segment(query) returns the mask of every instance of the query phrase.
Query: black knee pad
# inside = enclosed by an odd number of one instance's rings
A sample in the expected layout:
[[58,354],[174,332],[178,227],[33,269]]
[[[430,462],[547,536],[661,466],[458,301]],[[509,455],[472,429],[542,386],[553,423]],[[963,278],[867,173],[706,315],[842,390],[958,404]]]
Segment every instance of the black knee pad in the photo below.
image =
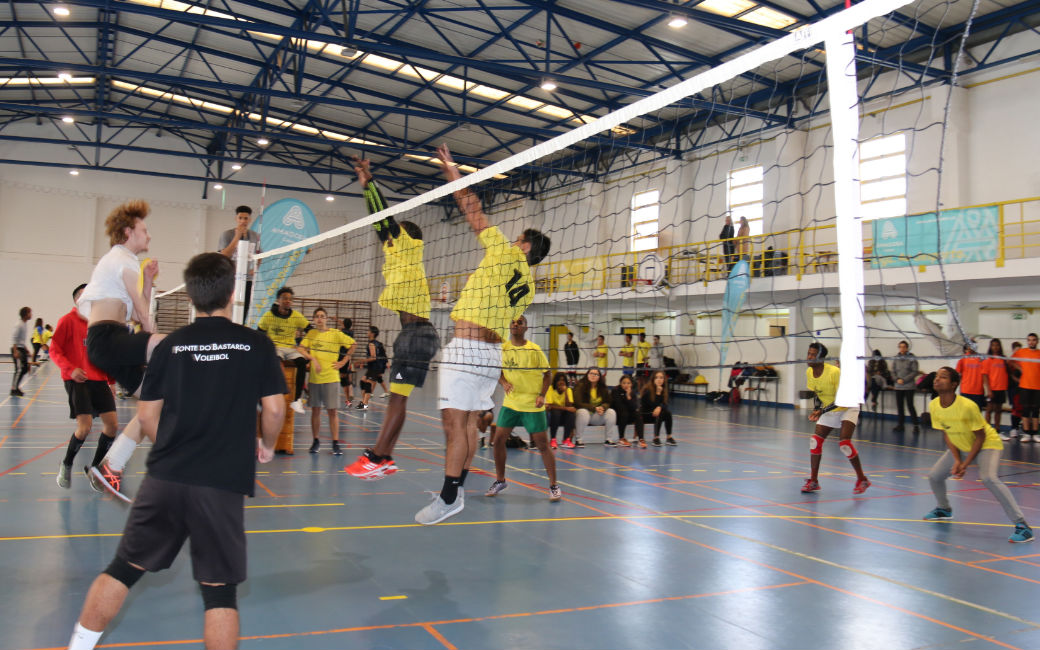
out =
[[123,558],[115,557],[103,573],[106,574],[125,585],[128,589],[132,588],[145,572],[144,570],[134,567]]
[[360,387],[364,393],[373,393],[373,385],[370,381],[366,380],[360,380]]
[[205,610],[216,609],[220,608],[225,609],[237,609],[237,585],[233,584],[219,585],[219,586],[200,584],[201,591]]

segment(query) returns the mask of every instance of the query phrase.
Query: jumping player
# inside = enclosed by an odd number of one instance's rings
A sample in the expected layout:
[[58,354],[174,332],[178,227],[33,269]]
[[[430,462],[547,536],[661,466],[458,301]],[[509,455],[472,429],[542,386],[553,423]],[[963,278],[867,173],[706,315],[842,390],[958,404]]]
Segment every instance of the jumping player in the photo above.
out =
[[848,459],[856,473],[857,481],[852,493],[861,494],[872,484],[863,472],[859,456],[851,440],[858,422],[859,407],[840,407],[834,404],[840,378],[840,369],[836,366],[825,363],[827,349],[822,343],[814,342],[809,345],[807,358],[809,366],[806,372],[808,389],[816,394],[816,406],[808,419],[817,424],[810,440],[811,477],[806,480],[801,489],[803,493],[817,492],[821,489],[818,479],[819,469],[824,441],[834,429],[840,428],[840,439],[839,446],[842,452]]
[[[390,398],[377,441],[344,470],[348,473],[363,480],[378,480],[397,471],[392,455],[403,427],[407,412],[407,401],[413,390],[424,385],[430,362],[440,348],[440,340],[430,321],[430,297],[423,259],[424,245],[420,228],[409,220],[398,224],[392,216],[374,225],[384,253],[383,275],[386,285],[379,298],[379,304],[384,308],[398,312],[402,329],[393,343],[393,360],[390,370]],[[368,160],[354,158],[355,170],[363,187],[370,215],[385,209],[386,203],[371,174]],[[369,351],[370,356],[380,356]]]
[[[454,339],[444,348],[439,375],[439,403],[446,440],[445,474],[441,491],[415,517],[417,522],[426,525],[435,524],[460,512],[464,506],[464,495],[461,490],[477,447],[477,418],[479,413],[493,407],[492,396],[500,376],[501,344],[513,320],[522,315],[533,300],[534,284],[530,267],[540,262],[549,252],[551,240],[538,230],[528,228],[511,244],[498,228],[490,224],[477,196],[467,188],[453,194],[458,207],[485,250],[481,263],[468,279],[451,314],[454,324]],[[450,183],[462,176],[446,145],[440,145],[438,152],[445,176]]]

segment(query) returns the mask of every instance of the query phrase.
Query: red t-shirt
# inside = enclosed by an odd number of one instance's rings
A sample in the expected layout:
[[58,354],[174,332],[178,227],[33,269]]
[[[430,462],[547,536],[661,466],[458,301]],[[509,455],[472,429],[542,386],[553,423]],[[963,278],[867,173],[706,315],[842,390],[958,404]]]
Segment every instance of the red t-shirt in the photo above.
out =
[[77,368],[84,370],[88,380],[92,380],[109,382],[109,377],[89,361],[86,348],[87,322],[74,307],[70,312],[63,316],[56,325],[53,336],[50,342],[50,355],[60,370],[63,381],[71,380],[71,372]]
[[[1040,363],[1034,362],[1023,362],[1019,364],[1021,371],[1021,376],[1019,382],[1019,387],[1025,389],[1036,390],[1040,390]],[[1021,348],[1012,355],[1013,358],[1033,359],[1040,360],[1040,349]]]
[[961,376],[960,390],[962,394],[980,395],[983,394],[982,374],[983,362],[979,357],[971,356],[959,358],[956,369]]
[[983,361],[982,372],[988,379],[990,390],[1005,391],[1008,387],[1008,378],[1006,362],[1002,359],[994,358],[988,358]]

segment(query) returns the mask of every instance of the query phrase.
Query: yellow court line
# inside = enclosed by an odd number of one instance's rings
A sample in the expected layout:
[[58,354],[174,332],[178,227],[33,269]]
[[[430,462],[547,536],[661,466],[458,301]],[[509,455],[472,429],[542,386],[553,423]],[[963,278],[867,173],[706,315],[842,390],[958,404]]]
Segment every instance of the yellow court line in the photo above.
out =
[[405,595],[398,595],[394,596],[389,596],[379,597],[379,600],[383,601],[396,600],[401,600],[409,598]]
[[[603,515],[522,519],[442,522],[439,526],[478,526],[510,524],[580,522],[585,521],[629,521],[663,519],[681,520],[716,519],[834,520],[843,521],[897,522],[924,524],[930,526],[963,526],[1006,527],[1007,523],[994,523],[959,521],[928,522],[920,519],[867,517],[848,517],[817,515],[752,515],[738,514],[734,515],[716,514],[692,515],[670,514],[655,514],[651,515]],[[247,534],[339,532],[409,528],[423,528],[422,524],[405,524],[363,525],[335,527],[310,527],[287,529],[247,530]],[[0,541],[26,541],[52,539],[96,538],[119,536],[123,533],[94,533],[11,537],[0,537]],[[283,507],[281,506],[250,506],[254,507]],[[337,505],[335,504],[313,504],[317,505]]]

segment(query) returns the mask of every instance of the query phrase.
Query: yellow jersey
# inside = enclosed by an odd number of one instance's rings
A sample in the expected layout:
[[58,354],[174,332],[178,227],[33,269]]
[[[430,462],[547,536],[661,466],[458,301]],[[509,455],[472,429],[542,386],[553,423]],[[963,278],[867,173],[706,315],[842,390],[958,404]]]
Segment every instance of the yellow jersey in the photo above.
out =
[[596,347],[595,351],[602,355],[596,358],[596,364],[598,368],[607,368],[609,360],[609,348],[605,345],[601,345]]
[[1003,444],[996,430],[985,421],[977,404],[971,400],[960,395],[956,395],[954,401],[949,407],[943,408],[939,397],[932,400],[929,407],[932,425],[935,429],[944,432],[951,444],[961,451],[969,453],[975,440],[974,432],[980,429],[984,430],[985,437],[982,449],[1003,449]]
[[642,364],[646,363],[648,359],[651,347],[651,343],[644,341],[637,344],[637,363]]
[[[622,354],[622,366],[627,368],[629,367],[633,367],[635,363],[635,347],[631,344],[626,344],[621,347],[620,351]],[[624,353],[631,353],[631,356],[624,356]]]
[[[819,377],[813,377],[813,367],[806,368],[807,382],[807,389],[816,393],[824,408],[834,403],[840,379],[840,369],[836,366],[824,363],[823,371]],[[842,411],[846,410],[844,407],[839,407],[833,410]]]
[[257,326],[260,330],[265,331],[276,347],[287,348],[295,348],[296,331],[307,328],[309,321],[301,314],[294,309],[288,317],[277,316],[269,309],[260,319]]
[[513,386],[513,390],[505,395],[503,406],[519,412],[532,412],[545,411],[544,407],[536,407],[535,402],[542,390],[544,373],[549,370],[549,362],[541,349],[535,342],[527,341],[521,346],[517,346],[506,340],[502,346],[502,361],[504,378]]
[[485,249],[485,255],[479,266],[469,278],[450,317],[455,321],[468,321],[496,332],[503,341],[508,340],[510,323],[524,313],[534,298],[534,285],[528,263],[522,250],[508,241],[496,226],[485,228],[477,237]]
[[385,259],[382,272],[385,282],[385,287],[377,300],[381,306],[390,310],[409,313],[424,318],[430,318],[430,295],[423,261],[424,241],[413,239],[403,229],[399,236],[384,243],[383,248]]
[[313,384],[324,384],[338,382],[340,378],[338,369],[334,368],[333,364],[339,360],[339,352],[341,346],[348,349],[355,344],[355,340],[338,329],[331,329],[321,332],[316,329],[311,329],[301,342],[301,347],[306,348],[309,352],[319,363],[321,367],[321,372],[315,372],[314,364],[310,363],[309,381]]
[[42,334],[42,345],[48,345],[53,336],[53,331],[49,330],[45,330]]
[[571,388],[566,388],[563,393],[558,392],[554,387],[550,387],[546,394],[545,401],[546,405],[551,405],[565,407],[568,401],[573,405],[573,393]]

